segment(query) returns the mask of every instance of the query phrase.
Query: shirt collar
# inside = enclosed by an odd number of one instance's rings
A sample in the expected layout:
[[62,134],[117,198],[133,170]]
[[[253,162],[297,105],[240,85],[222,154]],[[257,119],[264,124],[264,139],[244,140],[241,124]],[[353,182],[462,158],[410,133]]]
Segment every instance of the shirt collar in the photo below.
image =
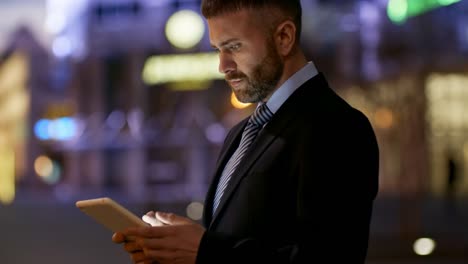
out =
[[277,111],[293,92],[307,81],[317,75],[318,73],[317,69],[312,61],[307,63],[307,64],[294,74],[275,91],[267,102],[267,106],[274,115]]

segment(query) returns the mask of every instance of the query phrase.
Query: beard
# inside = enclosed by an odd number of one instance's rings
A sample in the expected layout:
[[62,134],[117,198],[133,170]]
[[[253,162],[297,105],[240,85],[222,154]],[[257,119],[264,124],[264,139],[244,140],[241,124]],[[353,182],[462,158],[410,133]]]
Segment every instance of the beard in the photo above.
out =
[[284,64],[282,61],[280,56],[276,50],[274,45],[270,44],[273,42],[267,42],[267,53],[263,60],[253,68],[252,73],[248,75],[242,72],[236,72],[226,75],[226,80],[241,79],[246,83],[242,86],[238,88],[231,86],[234,93],[239,101],[245,103],[257,103],[269,97],[275,89],[282,75],[284,68]]

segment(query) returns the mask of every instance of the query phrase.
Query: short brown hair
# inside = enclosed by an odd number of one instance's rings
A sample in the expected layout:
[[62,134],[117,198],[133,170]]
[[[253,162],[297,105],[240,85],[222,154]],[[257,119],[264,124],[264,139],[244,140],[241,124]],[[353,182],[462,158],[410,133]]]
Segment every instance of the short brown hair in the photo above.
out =
[[296,40],[299,41],[300,39],[302,24],[302,9],[301,5],[300,0],[202,0],[201,9],[203,16],[208,19],[214,17],[224,14],[239,11],[245,9],[252,9],[273,8],[277,9],[283,13],[283,14],[292,19],[296,27]]

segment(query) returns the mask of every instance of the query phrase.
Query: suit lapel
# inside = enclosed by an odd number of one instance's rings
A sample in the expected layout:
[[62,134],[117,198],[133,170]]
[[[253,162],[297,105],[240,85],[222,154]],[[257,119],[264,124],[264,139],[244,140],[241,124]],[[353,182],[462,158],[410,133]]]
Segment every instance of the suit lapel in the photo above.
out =
[[[246,153],[236,170],[232,175],[229,183],[226,188],[216,211],[211,220],[210,227],[212,226],[220,214],[222,213],[223,209],[229,202],[230,197],[232,196],[242,179],[247,176],[250,169],[278,136],[279,132],[285,128],[287,124],[294,116],[286,113],[286,111],[279,112],[274,115],[272,119],[260,132],[256,139],[250,147],[250,151]],[[217,181],[210,195],[210,214],[212,211],[212,198],[216,189]],[[221,173],[224,166],[222,168],[218,168],[218,178]]]
[[217,162],[213,180],[212,180],[208,190],[206,198],[204,214],[204,218],[205,226],[208,226],[211,221],[212,217],[213,201],[216,190],[220,177],[225,166],[228,160],[232,155],[237,148],[239,144],[244,128],[249,118],[247,118],[233,128],[231,132],[228,136],[223,146],[226,146],[220,151],[220,156]]

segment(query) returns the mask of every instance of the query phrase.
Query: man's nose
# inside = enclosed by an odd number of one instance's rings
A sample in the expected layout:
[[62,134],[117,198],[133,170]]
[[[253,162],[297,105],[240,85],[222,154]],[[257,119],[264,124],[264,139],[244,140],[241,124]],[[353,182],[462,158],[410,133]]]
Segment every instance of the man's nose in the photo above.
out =
[[227,74],[231,72],[236,70],[236,64],[233,59],[231,54],[224,52],[221,51],[219,54],[219,72],[223,74]]

